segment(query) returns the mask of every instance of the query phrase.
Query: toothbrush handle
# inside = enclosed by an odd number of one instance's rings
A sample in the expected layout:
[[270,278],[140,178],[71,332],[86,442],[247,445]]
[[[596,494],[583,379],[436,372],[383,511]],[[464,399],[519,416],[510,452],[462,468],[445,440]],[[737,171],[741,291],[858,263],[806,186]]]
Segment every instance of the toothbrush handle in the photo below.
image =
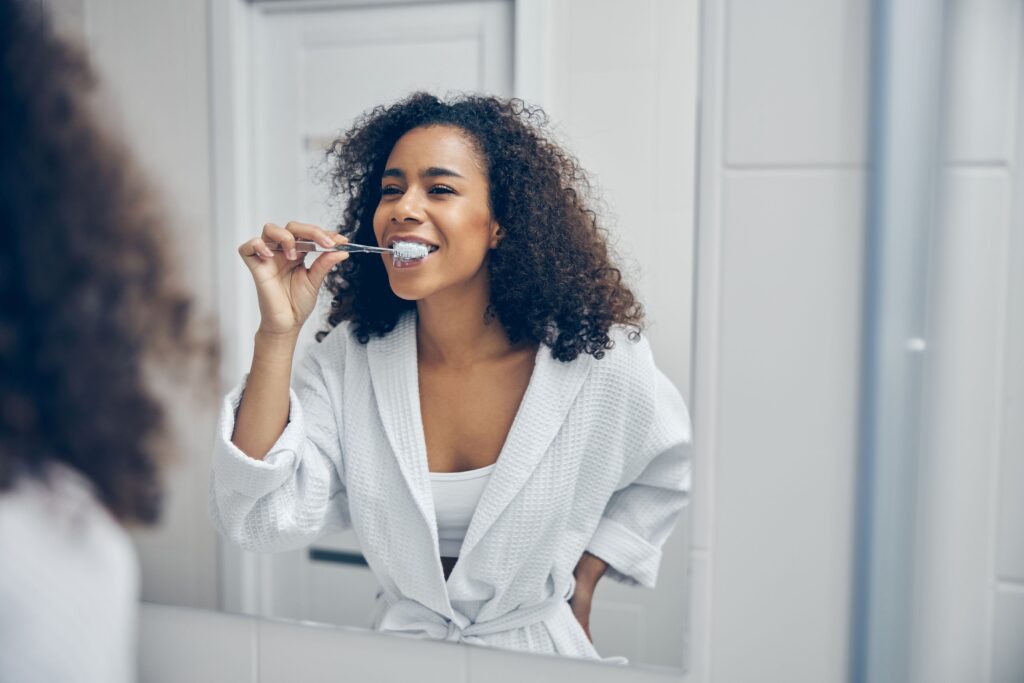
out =
[[[335,251],[344,251],[352,253],[392,253],[393,249],[351,243],[347,244],[337,245],[332,248],[325,248],[313,241],[301,240],[296,240],[295,247],[296,251],[300,253],[305,253],[314,252],[321,253]],[[283,251],[281,244],[276,242],[267,242],[267,247],[273,251]]]

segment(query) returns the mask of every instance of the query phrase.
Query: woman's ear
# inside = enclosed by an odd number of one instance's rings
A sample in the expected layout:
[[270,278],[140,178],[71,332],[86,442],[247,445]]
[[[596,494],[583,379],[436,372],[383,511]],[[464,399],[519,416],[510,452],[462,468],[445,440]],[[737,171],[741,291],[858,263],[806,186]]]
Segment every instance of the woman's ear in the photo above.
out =
[[505,232],[496,222],[492,222],[491,235],[489,246],[492,249],[496,248],[500,242],[504,238]]

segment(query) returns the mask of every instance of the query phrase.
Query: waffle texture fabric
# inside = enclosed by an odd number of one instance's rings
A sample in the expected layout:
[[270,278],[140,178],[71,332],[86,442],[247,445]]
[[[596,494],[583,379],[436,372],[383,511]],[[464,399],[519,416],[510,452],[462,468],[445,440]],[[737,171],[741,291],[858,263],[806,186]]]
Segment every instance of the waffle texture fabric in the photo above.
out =
[[585,549],[610,564],[606,576],[625,584],[655,587],[664,544],[689,498],[691,423],[681,395],[655,364],[646,338],[631,341],[622,329],[613,329],[614,346],[601,360],[585,354],[570,362],[557,361],[543,345],[539,348],[528,388],[469,525],[458,560],[446,582],[443,572],[419,401],[415,313],[407,313],[388,335],[358,344],[345,322],[335,328],[301,361],[293,377],[288,425],[262,461],[250,458],[230,442],[245,379],[224,399],[213,458],[208,511],[222,536],[250,551],[271,552],[303,548],[329,533],[353,527],[369,565],[382,585],[371,622],[377,630],[504,648],[626,663],[625,657],[602,657],[590,642],[567,603],[575,587],[573,571]]

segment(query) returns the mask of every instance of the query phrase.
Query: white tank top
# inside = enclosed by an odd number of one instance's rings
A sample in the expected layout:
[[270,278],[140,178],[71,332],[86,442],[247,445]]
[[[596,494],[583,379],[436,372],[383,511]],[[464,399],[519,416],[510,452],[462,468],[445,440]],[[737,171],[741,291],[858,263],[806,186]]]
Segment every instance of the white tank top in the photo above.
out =
[[458,557],[471,519],[496,462],[486,467],[461,472],[429,473],[431,482],[438,530],[440,557]]

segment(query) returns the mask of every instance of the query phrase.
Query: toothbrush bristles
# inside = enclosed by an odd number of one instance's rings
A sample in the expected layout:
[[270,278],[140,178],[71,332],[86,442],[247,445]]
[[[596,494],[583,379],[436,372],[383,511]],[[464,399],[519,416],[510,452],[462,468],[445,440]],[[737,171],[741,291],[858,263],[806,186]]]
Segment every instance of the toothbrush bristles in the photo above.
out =
[[400,241],[394,243],[393,247],[394,251],[394,257],[401,260],[416,260],[425,258],[429,253],[429,248],[426,244],[415,242]]

